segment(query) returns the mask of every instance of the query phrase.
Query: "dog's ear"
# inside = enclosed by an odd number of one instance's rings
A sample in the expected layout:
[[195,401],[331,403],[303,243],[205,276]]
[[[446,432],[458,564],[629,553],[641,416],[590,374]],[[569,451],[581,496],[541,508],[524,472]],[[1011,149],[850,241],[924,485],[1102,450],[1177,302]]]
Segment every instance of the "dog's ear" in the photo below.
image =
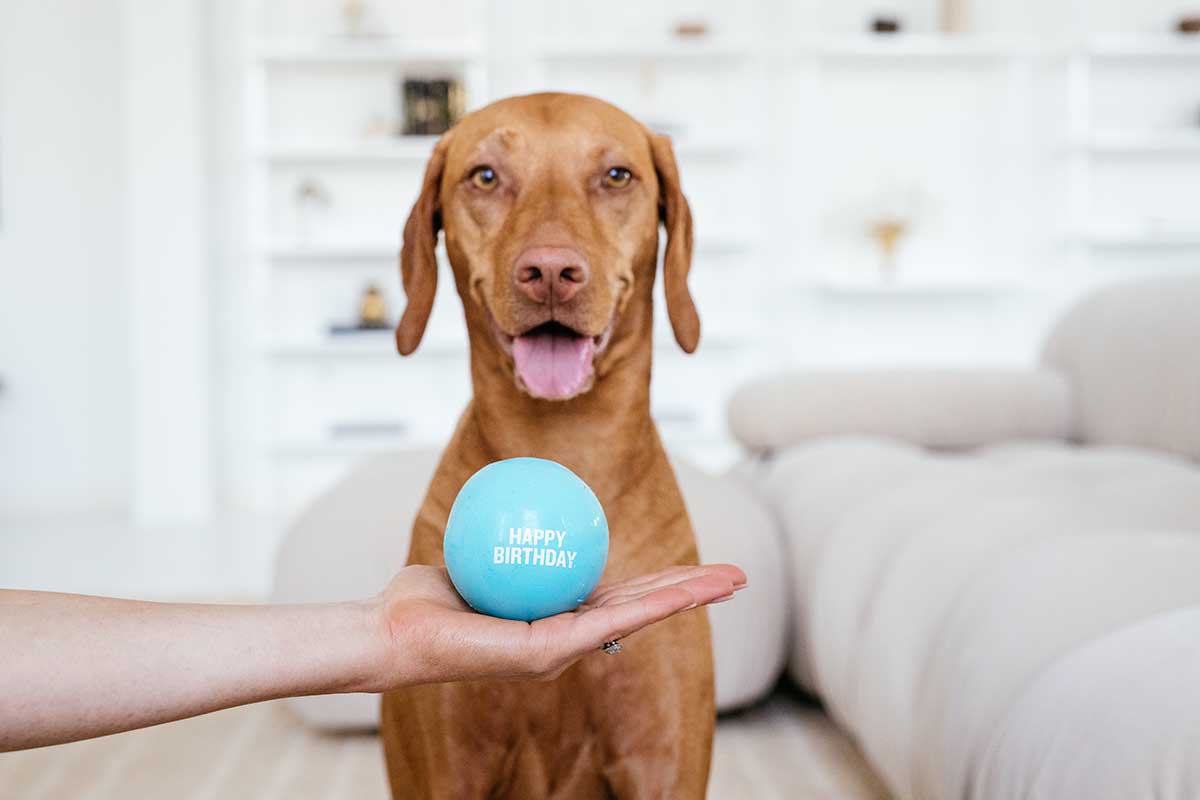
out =
[[409,355],[417,348],[425,330],[436,295],[438,266],[436,256],[438,234],[441,229],[440,186],[445,164],[448,139],[444,136],[435,146],[425,171],[420,193],[412,208],[404,228],[400,262],[402,282],[407,301],[395,333],[396,346],[401,355]]
[[667,242],[664,257],[664,290],[668,314],[677,343],[687,353],[695,352],[700,334],[700,321],[687,284],[687,278],[691,263],[693,247],[692,218],[689,205],[683,193],[671,142],[667,136],[650,132],[649,137],[653,160],[659,183],[659,214],[667,233]]

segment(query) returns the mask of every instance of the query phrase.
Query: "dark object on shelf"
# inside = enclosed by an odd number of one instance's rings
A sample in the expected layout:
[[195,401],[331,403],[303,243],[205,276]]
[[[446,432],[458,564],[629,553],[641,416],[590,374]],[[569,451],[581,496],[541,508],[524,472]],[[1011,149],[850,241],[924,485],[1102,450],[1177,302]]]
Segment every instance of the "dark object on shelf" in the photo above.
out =
[[407,431],[408,426],[402,421],[379,421],[375,422],[365,421],[361,422],[334,422],[329,427],[329,432],[332,437],[337,438],[370,437],[398,437],[404,435]]
[[362,327],[358,325],[338,324],[330,324],[329,331],[331,335],[336,337],[345,336],[364,336],[373,337],[391,333],[391,327]]
[[464,113],[465,103],[465,92],[460,81],[453,79],[412,79],[403,81],[402,92],[403,135],[440,135],[453,126]]
[[1177,24],[1177,31],[1184,34],[1195,34],[1200,33],[1200,15],[1187,15],[1180,18]]
[[706,36],[711,32],[708,23],[702,20],[689,20],[677,23],[674,29],[675,36],[681,38],[697,38]]
[[886,16],[877,16],[872,19],[871,30],[875,33],[879,33],[883,34],[900,32],[902,26],[898,17]]

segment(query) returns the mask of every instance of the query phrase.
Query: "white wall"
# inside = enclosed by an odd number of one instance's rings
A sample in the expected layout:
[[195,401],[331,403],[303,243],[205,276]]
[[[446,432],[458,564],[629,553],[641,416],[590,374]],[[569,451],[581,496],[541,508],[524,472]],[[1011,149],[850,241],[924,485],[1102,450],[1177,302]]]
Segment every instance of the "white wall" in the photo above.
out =
[[0,4],[0,273],[0,373],[5,385],[0,394],[0,512],[117,509],[127,501],[130,477],[130,435],[129,292],[122,259],[122,114],[120,24],[111,3],[88,0],[7,1]]
[[0,398],[0,514],[124,511],[145,522],[205,517],[211,512],[211,421],[213,365],[207,361],[209,258],[203,233],[206,192],[203,110],[206,104],[204,10],[197,0],[136,1],[58,0],[3,4],[0,30],[3,37],[0,190],[0,371],[6,386]]

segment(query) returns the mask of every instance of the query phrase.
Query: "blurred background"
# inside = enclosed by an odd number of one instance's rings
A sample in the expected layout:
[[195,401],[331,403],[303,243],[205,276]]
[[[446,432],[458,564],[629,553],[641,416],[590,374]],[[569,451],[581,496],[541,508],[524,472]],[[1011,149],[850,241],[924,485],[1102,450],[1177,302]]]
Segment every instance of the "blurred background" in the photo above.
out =
[[446,279],[425,342],[411,359],[396,356],[388,327],[403,307],[396,264],[400,230],[436,134],[464,112],[506,95],[548,89],[585,92],[611,100],[674,139],[698,231],[692,285],[705,327],[699,352],[686,358],[659,324],[653,410],[671,450],[715,471],[740,459],[725,422],[726,398],[744,379],[786,366],[1029,365],[1054,315],[1089,287],[1127,276],[1200,269],[1200,40],[1178,30],[1188,9],[1173,0],[896,0],[892,2],[633,2],[326,0],[315,2],[200,0],[3,0],[0,20],[0,585],[162,597],[264,595],[273,551],[287,520],[368,452],[434,446],[446,439],[469,393],[461,311]]

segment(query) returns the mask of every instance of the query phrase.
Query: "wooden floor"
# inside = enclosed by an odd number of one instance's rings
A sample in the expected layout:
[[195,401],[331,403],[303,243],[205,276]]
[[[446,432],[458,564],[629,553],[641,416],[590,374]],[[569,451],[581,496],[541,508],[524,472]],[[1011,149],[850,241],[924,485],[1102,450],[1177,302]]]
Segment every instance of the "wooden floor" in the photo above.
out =
[[[140,731],[57,747],[0,755],[0,798],[17,800],[134,798],[184,800],[251,798],[256,800],[353,798],[367,800],[387,797],[380,747],[375,735],[322,735],[307,730],[279,703],[263,703]],[[721,719],[717,731],[709,797],[719,799],[730,798],[874,800],[888,796],[852,745],[818,708],[789,693],[776,693],[765,704]]]

